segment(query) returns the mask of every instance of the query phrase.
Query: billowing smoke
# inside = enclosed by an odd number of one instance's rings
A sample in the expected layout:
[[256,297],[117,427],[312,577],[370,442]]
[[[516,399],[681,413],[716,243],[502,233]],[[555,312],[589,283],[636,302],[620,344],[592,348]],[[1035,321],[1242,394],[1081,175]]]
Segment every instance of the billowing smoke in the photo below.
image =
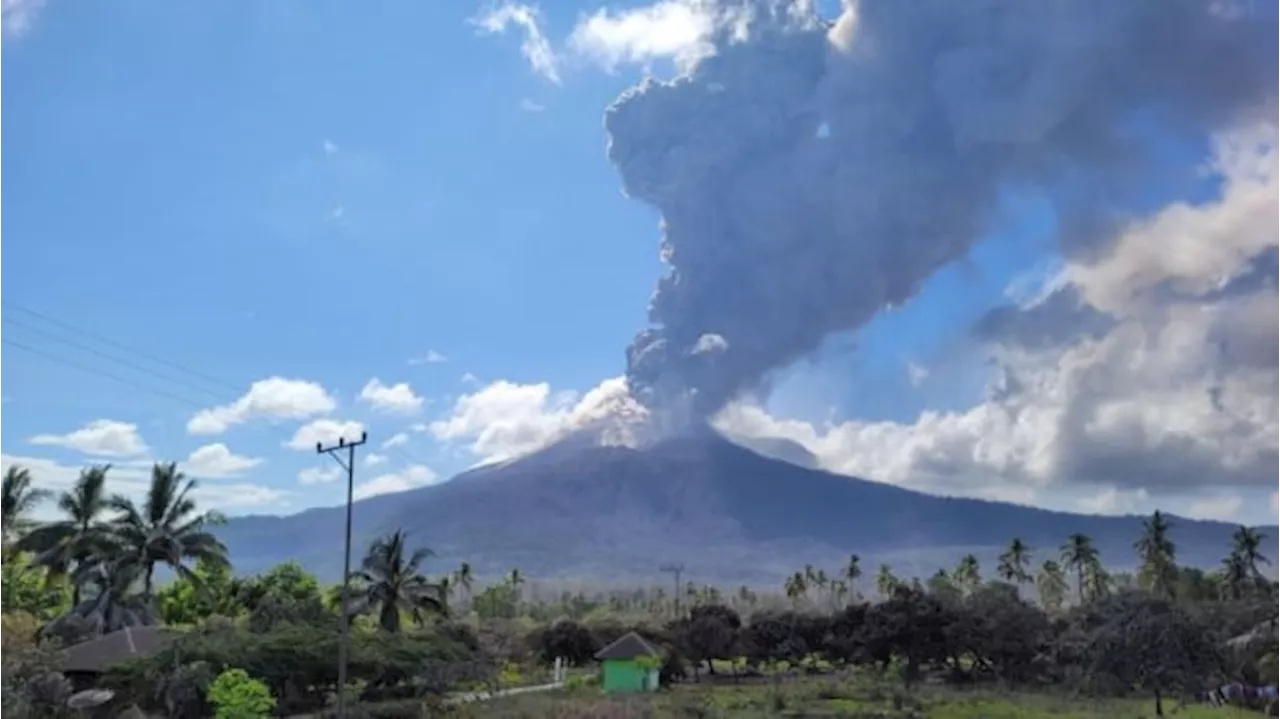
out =
[[629,195],[655,206],[663,216],[662,256],[669,267],[651,299],[650,322],[628,349],[628,387],[644,404],[680,416],[707,417],[739,393],[759,386],[771,371],[814,350],[829,333],[859,328],[881,310],[907,301],[938,268],[961,257],[998,222],[1001,194],[1011,189],[1038,192],[1054,200],[1065,252],[1095,252],[1146,182],[1169,171],[1152,136],[1198,138],[1255,117],[1276,118],[1277,26],[1274,4],[1215,0],[865,0],[848,2],[836,23],[823,22],[807,2],[758,1],[719,5],[716,52],[670,83],[647,80],[624,94],[608,112],[609,152]]

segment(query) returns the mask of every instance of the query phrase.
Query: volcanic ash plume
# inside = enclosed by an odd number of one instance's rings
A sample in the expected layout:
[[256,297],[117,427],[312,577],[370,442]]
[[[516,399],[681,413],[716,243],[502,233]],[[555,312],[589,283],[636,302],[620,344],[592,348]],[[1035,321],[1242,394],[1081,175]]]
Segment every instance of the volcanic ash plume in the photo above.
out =
[[1065,252],[1096,251],[1133,189],[1169,171],[1145,136],[1199,137],[1256,117],[1276,118],[1276,7],[1216,0],[868,0],[847,3],[835,24],[818,19],[809,2],[757,1],[714,7],[720,27],[715,53],[672,82],[646,81],[622,95],[606,114],[610,153],[629,195],[659,208],[663,218],[662,255],[669,268],[651,299],[650,322],[628,349],[628,387],[643,403],[675,417],[705,418],[738,393],[758,386],[770,371],[810,352],[831,332],[858,328],[883,308],[907,301],[936,269],[964,255],[995,223],[999,195],[1009,189],[1031,190],[1053,199]]

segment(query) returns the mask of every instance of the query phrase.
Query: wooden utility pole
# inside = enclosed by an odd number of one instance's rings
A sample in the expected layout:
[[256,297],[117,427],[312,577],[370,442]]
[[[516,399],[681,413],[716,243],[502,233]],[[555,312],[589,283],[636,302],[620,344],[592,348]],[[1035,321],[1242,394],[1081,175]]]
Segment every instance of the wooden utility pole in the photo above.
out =
[[[346,442],[345,438],[340,437],[335,445],[326,448],[318,441],[315,450],[320,454],[327,454],[346,470],[347,482],[342,589],[340,608],[340,624],[341,630],[338,663],[338,694],[337,715],[339,719],[346,719],[346,695],[349,653],[350,623],[348,607],[350,599],[349,595],[352,529],[352,515],[355,457],[356,447],[363,445],[367,442],[367,432],[362,432],[359,441]],[[346,456],[345,461],[339,455],[345,452]]]

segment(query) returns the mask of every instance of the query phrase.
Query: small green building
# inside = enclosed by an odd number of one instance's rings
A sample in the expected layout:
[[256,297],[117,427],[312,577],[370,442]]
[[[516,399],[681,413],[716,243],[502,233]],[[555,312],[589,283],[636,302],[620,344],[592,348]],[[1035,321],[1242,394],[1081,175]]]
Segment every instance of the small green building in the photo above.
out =
[[661,653],[634,631],[623,636],[597,653],[594,658],[601,662],[601,686],[606,693],[634,692],[656,691],[659,687],[659,668],[661,661]]

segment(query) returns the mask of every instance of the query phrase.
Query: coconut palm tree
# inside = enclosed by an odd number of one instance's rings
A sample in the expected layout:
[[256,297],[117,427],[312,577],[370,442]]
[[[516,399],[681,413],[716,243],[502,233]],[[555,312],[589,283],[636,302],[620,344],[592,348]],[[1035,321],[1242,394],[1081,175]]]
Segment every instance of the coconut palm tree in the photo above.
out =
[[1019,538],[1015,537],[1005,552],[1001,554],[998,560],[997,574],[1006,581],[1020,585],[1032,580],[1028,568],[1030,563],[1031,551],[1030,547]]
[[1062,566],[1066,569],[1074,572],[1076,576],[1076,586],[1078,600],[1082,605],[1085,601],[1085,575],[1092,567],[1100,566],[1100,557],[1099,553],[1088,536],[1081,533],[1074,533],[1068,537],[1061,549]]
[[1067,592],[1066,580],[1061,565],[1053,560],[1046,560],[1042,565],[1035,579],[1036,588],[1041,606],[1045,611],[1051,613],[1059,611],[1064,604]]
[[89,599],[75,603],[68,613],[52,621],[41,630],[43,634],[56,636],[62,624],[74,621],[84,621],[95,634],[106,634],[130,627],[154,625],[158,620],[153,598],[146,594],[137,592],[136,587],[144,566],[137,562],[105,560],[82,562],[70,577],[75,586],[92,587]]
[[848,561],[840,574],[847,582],[853,597],[858,598],[857,583],[862,575],[862,571],[860,565],[860,556],[856,553],[850,555]]
[[474,576],[472,567],[469,563],[464,561],[460,564],[458,569],[453,573],[451,584],[461,590],[469,600],[472,588],[474,580]]
[[1250,576],[1256,578],[1260,576],[1260,572],[1258,568],[1260,564],[1270,564],[1269,560],[1261,553],[1261,545],[1267,536],[1258,530],[1243,525],[1236,528],[1232,536],[1233,554],[1239,555]]
[[888,597],[892,595],[894,589],[902,583],[893,573],[889,564],[881,564],[876,575],[876,585],[878,593],[883,597]]
[[28,469],[11,464],[5,471],[2,484],[2,512],[0,530],[5,548],[12,540],[31,528],[30,512],[39,504],[49,498],[52,494],[49,490],[32,487],[32,478]]
[[175,463],[164,464],[158,463],[153,466],[150,488],[140,507],[127,497],[116,495],[109,500],[110,507],[120,513],[111,528],[122,562],[137,564],[141,570],[144,596],[153,595],[153,572],[156,564],[168,565],[179,576],[194,582],[200,581],[185,564],[183,560],[204,561],[213,566],[228,565],[227,548],[206,529],[225,520],[216,512],[197,513],[197,504],[191,496],[198,483],[178,471]]
[[1140,558],[1139,580],[1143,587],[1153,592],[1172,598],[1174,593],[1177,580],[1176,547],[1169,536],[1171,525],[1166,516],[1157,509],[1149,518],[1143,521],[1143,532],[1133,546]]
[[[53,579],[65,576],[78,565],[91,561],[94,557],[111,555],[113,536],[104,516],[110,508],[105,482],[110,465],[101,465],[82,470],[74,486],[57,497],[57,505],[63,515],[61,519],[38,526],[17,542],[17,548],[35,553],[35,563],[46,568],[48,578]],[[72,606],[80,604],[81,584],[72,582]]]
[[961,560],[954,573],[955,584],[966,595],[975,591],[981,584],[980,566],[977,557],[972,554],[966,554]]
[[359,570],[352,574],[359,584],[358,595],[349,606],[349,612],[356,613],[377,608],[381,630],[396,634],[401,628],[401,612],[408,613],[417,624],[423,624],[427,615],[447,615],[447,606],[442,585],[430,582],[421,572],[421,566],[433,553],[428,548],[419,548],[410,552],[407,547],[405,531],[397,530],[388,536],[376,540],[370,545]]

